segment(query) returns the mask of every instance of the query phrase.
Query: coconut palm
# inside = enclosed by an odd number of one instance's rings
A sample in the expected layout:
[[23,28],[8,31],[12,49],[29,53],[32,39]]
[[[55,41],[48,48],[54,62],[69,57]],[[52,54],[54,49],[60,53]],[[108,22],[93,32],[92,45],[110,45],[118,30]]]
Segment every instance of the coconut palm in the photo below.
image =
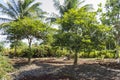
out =
[[62,16],[63,16],[65,12],[67,12],[71,9],[73,8],[76,9],[80,7],[81,9],[83,7],[87,9],[85,10],[89,10],[93,9],[91,4],[88,4],[81,6],[85,1],[83,0],[82,1],[78,0],[64,0],[63,4],[61,4],[60,0],[53,0],[54,4],[54,5],[57,11],[58,9],[60,16],[54,13],[51,15],[52,16],[46,19],[51,21],[49,22],[55,22],[57,18],[62,18]]
[[60,0],[52,0],[54,1],[54,5],[57,11],[58,9],[59,11],[60,16],[61,14],[61,18],[63,16],[66,11],[67,13],[70,9],[74,8],[72,9],[76,9],[80,7],[80,8],[84,7],[88,10],[92,8],[92,5],[90,4],[85,5],[81,6],[85,1],[83,0],[82,1],[78,0],[64,0],[63,4],[60,3]]
[[24,17],[25,16],[29,16],[29,17],[33,16],[33,12],[35,17],[39,10],[40,11],[42,10],[40,9],[39,6],[41,3],[39,2],[34,1],[36,0],[6,0],[6,2],[4,3],[0,3],[0,12],[2,13],[3,17],[0,17],[0,20],[5,21],[11,21],[20,19]]

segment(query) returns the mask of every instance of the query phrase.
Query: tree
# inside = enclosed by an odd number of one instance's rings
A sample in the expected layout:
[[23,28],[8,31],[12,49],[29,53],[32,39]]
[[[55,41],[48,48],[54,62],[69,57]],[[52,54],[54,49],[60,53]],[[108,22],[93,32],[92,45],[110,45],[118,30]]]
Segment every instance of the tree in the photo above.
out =
[[65,0],[62,6],[59,0],[52,0],[54,1],[54,5],[57,11],[58,9],[61,16],[62,17],[66,11],[67,12],[69,11],[67,10],[74,8],[74,9],[78,8],[79,4],[79,0]]
[[107,12],[103,13],[101,19],[102,23],[112,27],[112,34],[114,37],[116,48],[116,53],[117,57],[119,57],[119,53],[120,39],[120,35],[119,37],[120,33],[120,29],[119,31],[120,27],[120,1],[118,0],[107,0],[106,3],[105,7],[106,11]]
[[[39,7],[39,5],[42,3],[38,2],[34,1],[36,0],[6,0],[6,1],[5,5],[4,3],[0,3],[0,7],[1,13],[5,16],[1,17],[0,16],[0,20],[5,21],[15,21],[19,19],[20,18],[21,19],[25,17],[23,16],[29,16],[30,17],[35,16],[33,17],[37,16],[34,14],[37,14],[38,11],[42,11],[41,10]],[[7,16],[7,18],[4,17]]]
[[[54,1],[54,5],[57,11],[58,10],[59,11],[59,15],[55,14],[51,15],[53,16],[47,19],[51,19],[51,23],[52,22],[56,21],[57,18],[62,18],[64,14],[70,10],[71,9],[76,9],[80,7],[80,6],[81,5],[86,1],[82,0],[64,0],[63,4],[62,5],[60,0],[52,0]],[[92,5],[90,4],[85,5],[81,6],[82,7],[84,7],[89,10],[92,9]]]
[[[24,19],[19,19],[19,20],[15,22],[11,22],[10,25],[12,25],[12,26],[8,28],[13,28],[12,29],[9,33],[10,35],[12,32],[12,34],[19,35],[19,37],[24,39],[24,38],[28,40],[29,48],[28,58],[28,62],[32,61],[31,60],[32,55],[33,55],[31,50],[32,40],[35,38],[40,39],[44,39],[44,38],[46,34],[46,29],[47,25],[41,21],[40,20],[36,20],[32,18],[25,17]],[[7,30],[9,31],[10,29]],[[14,30],[14,31],[13,33],[13,29]],[[15,32],[16,32],[18,33],[14,33]]]
[[[0,3],[0,7],[1,13],[5,16],[1,17],[0,16],[0,20],[3,21],[7,21],[8,23],[3,24],[3,25],[2,29],[6,32],[4,34],[8,35],[7,38],[8,40],[9,38],[10,42],[15,42],[16,44],[19,40],[23,39],[22,38],[18,32],[22,32],[20,31],[16,32],[15,33],[16,29],[20,29],[17,27],[20,26],[15,24],[11,25],[11,21],[19,21],[17,20],[22,19],[26,16],[28,17],[32,17],[41,16],[37,14],[43,13],[42,12],[42,11],[39,7],[40,3],[41,4],[40,2],[36,2],[35,0],[6,0],[6,1],[5,5],[4,3]],[[17,45],[15,45],[15,49],[14,54],[16,54],[17,49]],[[8,17],[5,17],[6,16]],[[16,27],[18,28],[15,28]]]
[[[21,28],[18,26],[21,25],[16,23],[18,22],[15,21],[13,21],[8,23],[2,24],[2,28],[0,29],[4,30],[4,34],[7,35],[7,39],[12,43],[17,43],[24,38],[20,35],[23,34]],[[15,44],[14,47],[14,55],[16,55],[17,51],[17,44]]]
[[55,44],[59,46],[65,47],[72,50],[75,54],[74,55],[74,63],[76,66],[77,62],[78,54],[82,48],[83,45],[86,44],[91,44],[93,41],[92,37],[96,35],[93,34],[96,34],[98,31],[100,35],[101,34],[105,31],[107,30],[106,26],[98,24],[96,17],[96,12],[88,12],[86,8],[82,7],[84,8],[76,9],[78,10],[72,9],[70,10],[66,13],[65,14],[63,17],[63,18],[58,19],[58,23],[63,26],[60,27],[60,29],[61,29],[59,33],[55,35],[56,39]]
[[120,15],[119,11],[120,13],[120,8],[119,10],[120,6],[120,1],[118,0],[113,0],[115,1],[109,0],[107,0],[105,6],[106,12],[102,14],[102,16],[101,20],[103,24],[111,25],[115,25],[119,23],[119,16],[120,18],[119,14]]

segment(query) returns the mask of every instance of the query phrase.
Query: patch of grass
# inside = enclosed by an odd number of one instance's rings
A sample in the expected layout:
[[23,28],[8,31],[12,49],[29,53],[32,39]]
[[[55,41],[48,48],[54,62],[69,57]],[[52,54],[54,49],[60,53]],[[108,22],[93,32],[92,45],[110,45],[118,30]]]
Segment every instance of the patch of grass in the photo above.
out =
[[9,63],[9,59],[7,57],[3,56],[0,54],[0,80],[10,80],[10,76],[7,75],[7,73],[13,70],[13,68],[11,64]]

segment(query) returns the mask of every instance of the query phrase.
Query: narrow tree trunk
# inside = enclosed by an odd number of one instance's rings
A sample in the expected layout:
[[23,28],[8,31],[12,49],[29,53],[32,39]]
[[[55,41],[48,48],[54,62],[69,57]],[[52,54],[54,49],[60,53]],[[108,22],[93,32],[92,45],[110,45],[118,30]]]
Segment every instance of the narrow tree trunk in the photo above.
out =
[[78,57],[78,55],[77,50],[74,55],[74,65],[77,65]]
[[16,57],[17,53],[17,45],[15,43],[14,50],[14,54]]
[[117,48],[116,46],[116,53],[117,63],[120,63],[119,54],[119,39],[118,37],[116,44]]
[[29,47],[28,59],[28,63],[31,64],[31,59],[32,55],[31,52],[32,54],[31,49],[32,39],[30,39],[32,38],[28,39]]
[[16,38],[15,40],[14,51],[14,55],[17,56],[17,44],[18,40]]

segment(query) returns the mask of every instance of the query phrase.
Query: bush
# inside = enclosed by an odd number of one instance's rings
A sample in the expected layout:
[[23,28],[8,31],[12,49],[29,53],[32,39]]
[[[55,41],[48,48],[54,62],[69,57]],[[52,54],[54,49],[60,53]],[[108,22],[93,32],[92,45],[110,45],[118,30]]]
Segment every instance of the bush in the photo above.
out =
[[[32,47],[31,50],[32,52],[32,56],[35,57],[49,57],[53,56],[53,53],[50,51],[52,51],[50,46],[45,45],[41,45],[37,47]],[[31,53],[30,51],[29,53],[29,50],[30,49],[26,48],[24,49],[23,49],[21,53],[22,53],[22,57],[27,57],[29,55],[27,54]]]
[[58,57],[67,56],[69,54],[66,49],[62,50],[61,49],[57,49],[54,55],[56,56],[54,57]]
[[[66,49],[62,50],[58,48],[49,46],[50,45],[41,45],[37,47],[32,47],[31,50],[33,52],[33,56],[34,58],[39,57],[58,57],[67,56],[68,54],[67,50]],[[22,57],[27,57],[28,51],[28,49],[23,49],[22,52],[23,56],[22,54]]]
[[80,58],[115,58],[115,51],[113,50],[104,50],[100,51],[91,51],[90,53],[86,52],[80,52],[79,55]]
[[14,49],[10,49],[8,53],[10,57],[15,57],[13,56],[20,57],[23,55],[21,47],[19,50],[18,48],[16,54],[14,54]]
[[13,70],[13,68],[8,61],[9,61],[8,58],[4,57],[5,56],[0,55],[0,80],[10,80],[10,76],[7,75],[7,72],[9,72]]

